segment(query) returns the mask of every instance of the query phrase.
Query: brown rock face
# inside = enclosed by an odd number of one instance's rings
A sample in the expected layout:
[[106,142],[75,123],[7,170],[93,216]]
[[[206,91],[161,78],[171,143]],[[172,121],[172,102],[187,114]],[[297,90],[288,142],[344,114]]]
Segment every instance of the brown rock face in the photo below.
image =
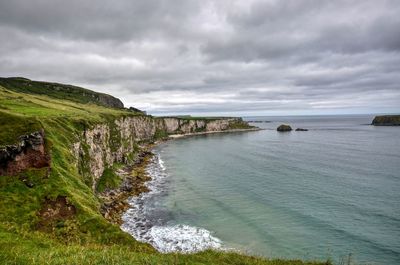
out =
[[4,147],[0,149],[0,175],[15,175],[29,168],[39,168],[46,167],[50,166],[50,156],[46,152],[44,142],[44,131],[39,131],[27,135],[21,136],[18,143],[14,145],[9,145]]

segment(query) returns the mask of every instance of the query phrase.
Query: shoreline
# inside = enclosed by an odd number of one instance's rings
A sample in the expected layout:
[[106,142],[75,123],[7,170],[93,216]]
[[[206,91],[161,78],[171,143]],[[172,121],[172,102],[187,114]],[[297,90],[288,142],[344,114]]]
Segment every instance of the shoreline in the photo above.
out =
[[199,132],[193,133],[177,134],[173,134],[168,136],[168,139],[174,139],[188,137],[195,136],[212,134],[227,133],[244,132],[248,132],[255,131],[266,130],[262,128],[250,128],[248,129],[237,129],[221,130],[217,131]]
[[141,146],[136,159],[132,165],[125,165],[122,169],[117,170],[116,174],[121,177],[122,181],[121,185],[115,189],[107,190],[97,195],[102,202],[100,209],[101,215],[111,223],[121,225],[122,223],[122,216],[130,207],[128,200],[130,197],[137,196],[150,190],[144,184],[152,178],[147,174],[146,169],[151,159],[155,155],[151,151],[157,143],[149,143]]
[[247,132],[264,130],[259,128],[242,129],[236,129],[204,132],[180,134],[171,135],[155,142],[147,143],[140,146],[136,160],[132,165],[127,165],[115,172],[121,177],[122,181],[120,186],[114,189],[105,191],[97,195],[102,202],[100,209],[101,213],[105,219],[114,224],[122,225],[123,223],[122,217],[124,213],[130,209],[129,198],[138,196],[149,191],[145,184],[148,181],[152,179],[149,175],[146,170],[152,159],[155,154],[151,151],[158,145],[165,142],[176,139],[203,135],[224,133]]
[[213,232],[201,227],[198,227],[183,223],[170,223],[172,220],[166,212],[166,208],[157,206],[160,199],[166,195],[168,190],[171,175],[168,174],[160,155],[161,151],[158,148],[154,150],[154,155],[146,169],[151,179],[144,184],[148,187],[149,191],[136,196],[130,197],[128,200],[130,207],[122,216],[123,223],[120,226],[122,230],[128,233],[139,242],[147,243],[151,245],[160,253],[192,253],[209,249],[222,249],[222,241],[213,235]]

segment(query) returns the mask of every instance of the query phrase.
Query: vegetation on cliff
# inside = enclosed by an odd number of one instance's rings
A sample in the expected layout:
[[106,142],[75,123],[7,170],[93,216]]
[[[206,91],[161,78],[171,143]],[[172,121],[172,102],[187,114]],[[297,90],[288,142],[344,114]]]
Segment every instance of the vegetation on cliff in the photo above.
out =
[[0,85],[3,87],[16,92],[44,95],[54,98],[59,99],[63,99],[72,101],[80,103],[90,103],[97,104],[108,107],[117,108],[124,108],[123,103],[119,99],[109,95],[92,91],[87,89],[75,86],[56,83],[45,82],[37,81],[33,81],[25,78],[17,77],[10,78],[0,78]]
[[[93,141],[96,145],[100,139],[106,139],[111,152],[116,152],[116,148],[122,148],[131,143],[122,137],[122,132],[116,132],[117,122],[127,120],[152,124],[164,124],[162,128],[167,128],[166,122],[135,112],[120,108],[105,107],[104,102],[90,100],[85,96],[95,92],[75,87],[55,84],[69,89],[54,90],[46,83],[20,79],[5,80],[0,79],[0,146],[15,144],[19,141],[19,137],[43,129],[45,137],[45,152],[50,158],[48,166],[27,168],[11,176],[4,175],[0,177],[0,264],[182,264],[321,264],[298,261],[269,260],[231,253],[208,251],[190,255],[157,253],[150,245],[138,242],[115,225],[107,221],[101,214],[102,199],[96,193],[119,185],[120,181],[113,170],[120,166],[116,163],[109,167],[105,165],[96,184],[88,164],[91,159],[87,140],[81,141],[89,132],[93,133]],[[151,137],[146,139],[147,143],[166,136],[169,132],[153,128]],[[126,160],[135,160],[138,147],[132,145],[129,152],[124,153]],[[176,130],[193,129],[180,125],[193,123],[192,119],[184,122],[172,120],[179,124]],[[100,123],[106,129],[103,136],[95,132]],[[74,148],[77,142],[81,143],[77,158]],[[171,130],[176,128],[171,125]]]

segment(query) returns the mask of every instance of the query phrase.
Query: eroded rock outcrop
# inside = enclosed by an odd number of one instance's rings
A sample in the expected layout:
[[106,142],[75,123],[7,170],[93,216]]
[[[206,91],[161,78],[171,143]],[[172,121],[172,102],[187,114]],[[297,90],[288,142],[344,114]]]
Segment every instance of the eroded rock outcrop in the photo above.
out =
[[46,167],[50,166],[50,157],[46,150],[45,145],[44,132],[42,129],[41,131],[30,133],[32,134],[24,135],[19,137],[19,142],[13,145],[8,145],[0,149],[0,175],[15,175],[29,168],[39,168]]

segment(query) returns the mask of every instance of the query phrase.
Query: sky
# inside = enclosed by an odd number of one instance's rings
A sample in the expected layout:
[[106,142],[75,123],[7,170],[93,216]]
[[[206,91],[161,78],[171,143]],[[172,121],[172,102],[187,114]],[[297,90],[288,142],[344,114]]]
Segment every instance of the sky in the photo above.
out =
[[32,79],[72,84],[113,95],[121,99],[127,107],[134,106],[155,115],[185,114],[198,115],[306,115],[360,113],[400,113],[400,0],[223,0],[148,0],[144,1],[126,0],[67,0],[0,0],[0,76],[21,76]]

